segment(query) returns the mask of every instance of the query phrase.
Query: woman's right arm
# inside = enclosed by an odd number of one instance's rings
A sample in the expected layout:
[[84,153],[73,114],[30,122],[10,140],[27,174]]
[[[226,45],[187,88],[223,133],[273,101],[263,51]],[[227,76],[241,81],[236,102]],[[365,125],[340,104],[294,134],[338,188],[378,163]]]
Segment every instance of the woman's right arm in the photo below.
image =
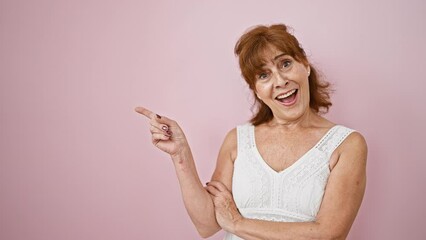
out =
[[[216,220],[214,207],[212,199],[210,195],[205,189],[198,175],[190,147],[182,130],[176,122],[166,117],[157,115],[145,108],[139,107],[134,110],[149,118],[151,127],[152,142],[156,147],[170,155],[174,165],[179,182],[184,203],[188,213],[197,230],[202,237],[209,237],[221,229]],[[232,179],[233,165],[232,157],[235,156],[236,144],[236,131],[231,131],[227,136],[220,150],[217,164],[215,172],[212,178],[213,180],[220,181],[230,188]]]

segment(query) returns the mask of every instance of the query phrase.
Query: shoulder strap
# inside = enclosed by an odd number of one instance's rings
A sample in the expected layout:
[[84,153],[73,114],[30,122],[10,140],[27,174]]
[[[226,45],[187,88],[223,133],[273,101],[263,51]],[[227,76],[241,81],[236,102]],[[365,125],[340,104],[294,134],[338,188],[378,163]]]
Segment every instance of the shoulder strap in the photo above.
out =
[[317,148],[318,149],[328,155],[331,155],[334,151],[351,133],[355,131],[355,130],[339,125],[337,125],[330,130],[322,140],[318,143]]
[[237,140],[238,152],[239,154],[251,148],[252,142],[252,136],[251,131],[252,125],[250,124],[243,124],[245,125],[241,125],[237,126]]

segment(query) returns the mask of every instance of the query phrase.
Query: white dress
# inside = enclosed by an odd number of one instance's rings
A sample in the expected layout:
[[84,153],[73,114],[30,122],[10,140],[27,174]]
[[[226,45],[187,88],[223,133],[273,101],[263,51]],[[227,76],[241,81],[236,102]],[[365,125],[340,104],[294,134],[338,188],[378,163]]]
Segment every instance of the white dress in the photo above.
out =
[[[307,152],[292,165],[280,172],[273,170],[262,158],[256,146],[254,134],[254,126],[250,124],[237,126],[238,144],[238,154],[234,164],[234,168],[232,186],[233,196],[238,209],[244,218],[256,219],[280,222],[306,222],[315,220],[321,204],[328,178],[330,174],[329,163],[330,158],[333,152],[353,130],[340,125],[336,125],[329,130],[314,147]],[[236,240],[242,238],[226,232],[225,240]]]

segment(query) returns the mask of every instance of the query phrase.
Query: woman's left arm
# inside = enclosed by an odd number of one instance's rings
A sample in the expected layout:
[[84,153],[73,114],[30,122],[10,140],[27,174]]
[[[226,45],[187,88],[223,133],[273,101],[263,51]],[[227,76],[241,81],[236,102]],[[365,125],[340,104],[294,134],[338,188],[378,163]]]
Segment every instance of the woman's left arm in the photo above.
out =
[[366,172],[367,146],[365,140],[361,134],[354,132],[343,142],[336,152],[338,159],[330,174],[321,206],[316,218],[315,222],[275,222],[243,218],[238,211],[231,193],[221,182],[210,182],[206,188],[213,197],[217,221],[223,229],[247,240],[262,239],[345,239],[348,234],[362,201],[366,185]]

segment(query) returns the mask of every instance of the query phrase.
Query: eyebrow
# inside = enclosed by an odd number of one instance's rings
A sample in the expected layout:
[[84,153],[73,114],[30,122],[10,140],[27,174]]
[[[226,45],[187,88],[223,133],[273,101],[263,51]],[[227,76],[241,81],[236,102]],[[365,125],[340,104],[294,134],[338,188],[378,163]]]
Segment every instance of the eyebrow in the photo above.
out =
[[283,53],[281,54],[280,54],[274,57],[274,60],[276,60],[281,57],[285,55],[289,55],[287,53]]
[[[274,57],[273,61],[275,61],[281,57],[289,54],[285,53],[281,53],[283,54],[280,54]],[[266,65],[264,64],[263,64],[259,67],[262,68]]]

